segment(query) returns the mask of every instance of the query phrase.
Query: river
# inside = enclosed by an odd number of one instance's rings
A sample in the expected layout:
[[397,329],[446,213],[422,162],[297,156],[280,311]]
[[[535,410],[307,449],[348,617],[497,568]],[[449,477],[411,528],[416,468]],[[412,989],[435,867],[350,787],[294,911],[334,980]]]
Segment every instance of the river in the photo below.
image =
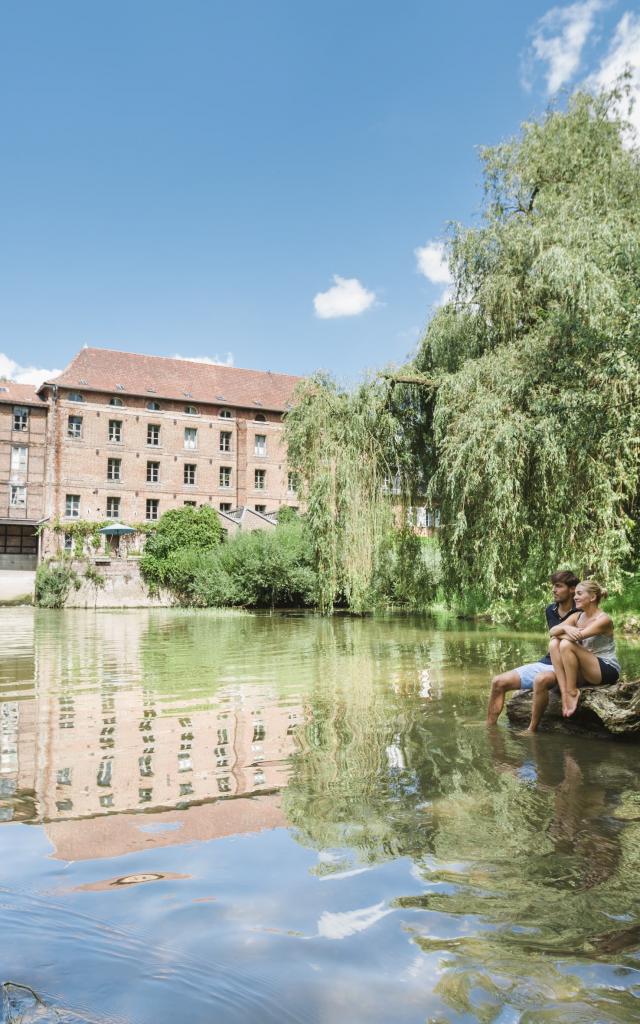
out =
[[[140,1024],[285,1022],[386,1024],[612,1022],[640,1020],[640,747],[552,735],[520,738],[505,724],[489,733],[483,724],[490,674],[540,655],[544,636],[436,623],[428,618],[393,616],[365,619],[164,610],[50,612],[15,608],[0,610],[0,981],[27,985],[58,1011],[57,1020]],[[619,645],[627,677],[640,677],[640,647]],[[20,1000],[30,1021],[29,992],[5,987],[5,1020]]]

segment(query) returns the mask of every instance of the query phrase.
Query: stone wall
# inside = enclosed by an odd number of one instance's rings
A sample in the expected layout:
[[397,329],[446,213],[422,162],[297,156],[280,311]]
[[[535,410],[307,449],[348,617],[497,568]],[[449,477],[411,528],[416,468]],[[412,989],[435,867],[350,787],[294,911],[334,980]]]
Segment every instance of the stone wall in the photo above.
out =
[[151,596],[142,579],[139,566],[136,560],[115,559],[108,563],[88,564],[105,579],[104,586],[97,586],[92,582],[84,578],[87,568],[87,563],[79,562],[73,564],[73,568],[82,581],[79,589],[72,588],[65,606],[69,608],[123,608],[172,606],[175,602],[171,595],[165,592],[155,596]]

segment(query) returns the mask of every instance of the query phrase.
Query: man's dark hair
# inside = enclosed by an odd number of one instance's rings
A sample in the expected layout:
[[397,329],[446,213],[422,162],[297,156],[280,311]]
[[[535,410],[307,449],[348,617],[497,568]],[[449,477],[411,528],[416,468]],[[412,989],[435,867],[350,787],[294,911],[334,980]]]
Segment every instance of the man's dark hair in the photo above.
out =
[[571,588],[575,588],[581,580],[570,570],[559,570],[550,575],[550,582],[554,584],[564,584]]

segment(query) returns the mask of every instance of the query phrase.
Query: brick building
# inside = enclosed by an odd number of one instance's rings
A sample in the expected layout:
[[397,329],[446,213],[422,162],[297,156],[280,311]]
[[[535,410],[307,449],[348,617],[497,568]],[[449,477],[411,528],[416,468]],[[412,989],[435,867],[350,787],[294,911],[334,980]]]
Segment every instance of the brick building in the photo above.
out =
[[[51,522],[114,519],[131,524],[156,521],[166,510],[188,504],[210,504],[226,517],[245,507],[263,516],[276,512],[283,505],[297,506],[295,483],[287,468],[282,419],[291,404],[298,377],[184,360],[85,347],[61,375],[44,383],[34,399],[48,410],[44,516]],[[60,535],[44,529],[44,552],[51,555],[59,545]],[[225,520],[232,529],[238,518]]]
[[34,387],[0,379],[0,569],[35,569],[38,545],[37,529],[45,514],[44,478],[45,468],[45,448],[48,410],[45,398],[37,395]]

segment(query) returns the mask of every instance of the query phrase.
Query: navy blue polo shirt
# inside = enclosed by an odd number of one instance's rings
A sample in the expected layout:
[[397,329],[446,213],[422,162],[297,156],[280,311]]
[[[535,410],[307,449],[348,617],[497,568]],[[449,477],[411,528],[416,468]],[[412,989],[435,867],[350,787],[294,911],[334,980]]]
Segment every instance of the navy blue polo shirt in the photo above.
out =
[[[566,619],[578,610],[572,602],[572,607],[566,614],[562,615],[559,612],[559,608],[558,603],[550,603],[545,609],[545,613],[547,624],[549,630],[565,621]],[[551,664],[551,658],[548,652],[540,661],[545,664]]]

